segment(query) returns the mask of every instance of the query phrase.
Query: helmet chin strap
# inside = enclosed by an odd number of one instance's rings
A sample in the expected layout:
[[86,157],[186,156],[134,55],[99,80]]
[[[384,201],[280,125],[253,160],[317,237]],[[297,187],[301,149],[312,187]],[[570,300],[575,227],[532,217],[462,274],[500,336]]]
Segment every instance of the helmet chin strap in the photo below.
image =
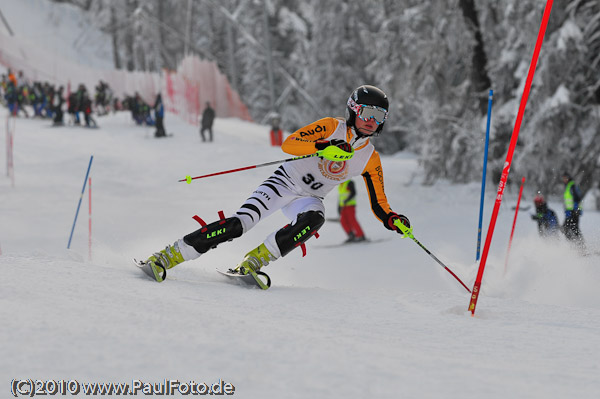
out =
[[351,144],[353,148],[359,147],[365,143],[372,135],[366,135],[362,133],[354,126],[353,126],[351,130],[353,134],[351,141],[350,145]]

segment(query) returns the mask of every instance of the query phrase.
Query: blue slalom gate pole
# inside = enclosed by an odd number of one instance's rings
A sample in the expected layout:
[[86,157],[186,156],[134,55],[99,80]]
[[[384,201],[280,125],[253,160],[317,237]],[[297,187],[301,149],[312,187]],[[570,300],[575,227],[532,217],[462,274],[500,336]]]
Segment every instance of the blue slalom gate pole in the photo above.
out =
[[483,209],[484,205],[484,200],[486,179],[487,163],[488,156],[489,138],[491,115],[493,94],[493,90],[490,89],[488,99],[487,122],[486,129],[485,148],[484,152],[483,173],[481,190],[480,207],[479,220],[477,241],[476,256],[476,261],[478,261],[480,257],[481,236],[482,230]]
[[90,159],[84,182],[76,212],[71,232],[68,243],[67,249],[70,249],[71,242],[78,215],[85,190],[87,182],[93,159],[93,154]]

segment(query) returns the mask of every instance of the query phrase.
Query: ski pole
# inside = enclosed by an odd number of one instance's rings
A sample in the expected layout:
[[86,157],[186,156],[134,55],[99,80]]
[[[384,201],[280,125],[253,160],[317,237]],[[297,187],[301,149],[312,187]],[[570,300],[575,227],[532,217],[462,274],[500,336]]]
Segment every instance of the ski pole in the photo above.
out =
[[415,238],[412,232],[412,227],[406,227],[400,220],[396,220],[393,224],[401,230],[405,237],[409,237],[412,240],[418,245],[430,256],[441,266],[457,280],[470,294],[471,291],[460,279],[456,274],[443,263],[434,255],[421,243]]
[[317,156],[321,156],[320,152],[315,152],[317,153],[301,156],[295,157],[287,159],[269,162],[261,164],[253,165],[240,168],[223,171],[194,177],[188,176],[184,179],[178,180],[178,182],[186,182],[190,185],[192,180],[225,174],[231,173],[262,167],[278,164],[290,161],[305,159]]

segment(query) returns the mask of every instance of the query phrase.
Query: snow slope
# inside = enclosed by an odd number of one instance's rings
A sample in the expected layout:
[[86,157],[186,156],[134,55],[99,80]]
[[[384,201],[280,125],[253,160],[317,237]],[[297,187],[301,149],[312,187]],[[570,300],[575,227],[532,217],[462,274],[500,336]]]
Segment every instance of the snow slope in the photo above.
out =
[[[289,157],[279,149],[268,146],[267,127],[234,120],[217,119],[214,144],[202,144],[196,129],[168,114],[165,121],[172,138],[154,140],[151,129],[134,126],[126,113],[99,118],[100,129],[51,128],[48,121],[18,119],[15,127],[15,188],[5,176],[5,141],[1,139],[0,214],[0,319],[0,391],[6,395],[14,378],[77,380],[83,382],[159,383],[167,379],[212,383],[221,379],[234,385],[236,398],[454,398],[476,396],[488,398],[536,398],[597,397],[600,393],[600,270],[598,256],[579,257],[563,240],[550,244],[539,239],[528,212],[520,212],[506,276],[504,262],[517,193],[506,194],[499,218],[475,318],[466,311],[470,295],[414,243],[384,229],[371,213],[365,189],[358,179],[358,218],[369,237],[388,239],[374,244],[324,248],[345,239],[339,224],[327,221],[319,239],[309,241],[305,259],[298,250],[266,267],[274,283],[268,292],[231,285],[214,270],[230,268],[270,233],[288,221],[279,213],[260,223],[248,234],[172,270],[164,284],[151,281],[132,266],[131,257],[145,257],[198,227],[193,214],[212,222],[220,209],[231,215],[275,167],[261,168],[197,181],[188,186],[177,179]],[[451,186],[443,181],[431,187],[422,186],[416,157],[403,153],[383,159],[387,193],[393,208],[411,217],[416,237],[472,287],[476,273],[475,250],[480,185]],[[93,259],[88,259],[88,191],[84,195],[71,250],[66,249],[89,158],[92,154]],[[586,210],[581,227],[591,247],[598,246],[600,213]],[[484,222],[488,225],[496,183],[489,181]],[[329,217],[336,217],[336,199],[334,193],[325,199]],[[560,203],[550,204],[560,212]]]

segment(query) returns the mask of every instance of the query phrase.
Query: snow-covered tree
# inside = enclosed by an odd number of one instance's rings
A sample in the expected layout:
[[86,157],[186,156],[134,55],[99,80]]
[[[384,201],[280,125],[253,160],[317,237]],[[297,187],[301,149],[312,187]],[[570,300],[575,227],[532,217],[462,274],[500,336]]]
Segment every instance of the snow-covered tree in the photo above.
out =
[[[373,141],[381,152],[393,152],[406,147],[420,155],[427,185],[442,177],[458,183],[481,179],[488,89],[495,90],[489,158],[490,179],[498,181],[506,155],[545,3],[537,0],[450,0],[442,2],[431,0],[210,0],[59,0],[69,2],[94,15],[99,26],[112,34],[116,68],[155,70],[174,69],[187,51],[216,62],[243,98],[255,120],[266,123],[272,110],[281,113],[284,130],[293,130],[317,118],[329,115],[343,116],[347,95],[361,83],[374,84],[387,91],[392,103],[385,134]],[[600,168],[600,6],[599,0],[555,0],[521,130],[509,183],[519,184],[521,175],[527,177],[529,186],[549,193],[561,191],[558,176],[565,170],[574,175],[585,191],[598,183]]]

